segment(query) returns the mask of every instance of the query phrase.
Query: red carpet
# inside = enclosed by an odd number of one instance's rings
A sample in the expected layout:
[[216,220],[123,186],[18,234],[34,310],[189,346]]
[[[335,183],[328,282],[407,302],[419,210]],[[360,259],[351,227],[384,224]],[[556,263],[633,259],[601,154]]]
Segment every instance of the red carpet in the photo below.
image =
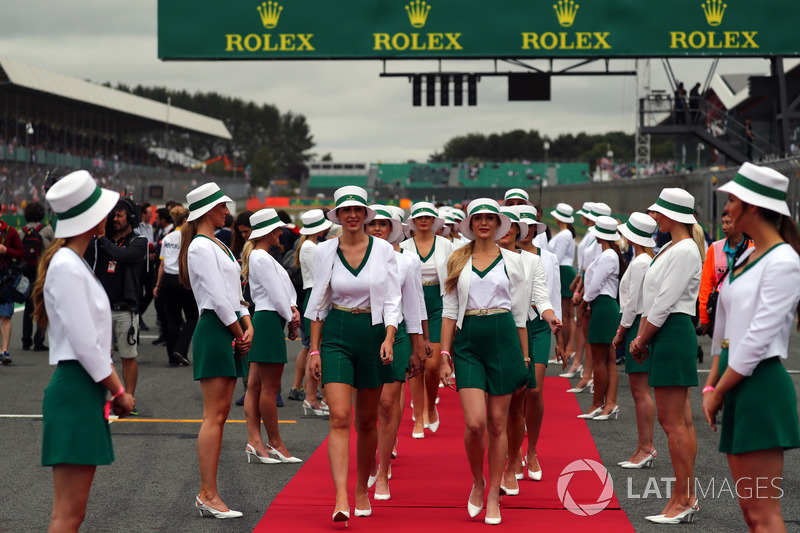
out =
[[[427,431],[424,439],[412,439],[411,411],[407,405],[400,428],[398,458],[392,462],[391,501],[372,501],[373,515],[366,518],[351,517],[350,528],[363,528],[372,531],[440,531],[445,528],[456,527],[461,531],[486,531],[483,512],[473,520],[465,508],[471,487],[471,479],[463,443],[463,415],[457,393],[448,389],[440,389],[439,415],[442,422],[436,435]],[[570,385],[567,379],[547,377],[545,381],[545,417],[538,447],[538,454],[543,473],[542,482],[520,481],[520,496],[504,496],[501,506],[502,527],[535,527],[537,532],[569,530],[590,527],[593,533],[634,531],[613,493],[605,509],[592,516],[580,516],[567,510],[559,498],[557,485],[561,472],[573,461],[585,459],[601,462],[585,420],[575,418],[581,412],[575,396],[565,391]],[[323,442],[298,473],[277,496],[256,528],[255,532],[342,530],[345,524],[331,522],[334,494],[327,456],[327,443]],[[575,473],[566,490],[576,503],[586,508],[597,501],[603,489],[602,482],[593,471]],[[350,484],[351,509],[354,508],[355,456],[355,432],[351,437]]]

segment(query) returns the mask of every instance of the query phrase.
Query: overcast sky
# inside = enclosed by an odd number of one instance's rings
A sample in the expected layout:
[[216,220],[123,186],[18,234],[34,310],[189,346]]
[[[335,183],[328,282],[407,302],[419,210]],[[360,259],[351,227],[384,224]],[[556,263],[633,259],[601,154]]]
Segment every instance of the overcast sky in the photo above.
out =
[[[551,102],[507,102],[506,78],[483,78],[478,87],[478,107],[411,107],[411,86],[405,78],[380,78],[381,61],[239,62],[161,62],[157,56],[157,0],[20,0],[5,2],[0,20],[0,56],[58,73],[92,81],[158,86],[195,91],[210,91],[277,106],[279,110],[303,114],[309,122],[319,156],[330,152],[337,161],[400,162],[409,159],[424,161],[455,135],[534,129],[552,137],[562,133],[599,133],[615,130],[634,132],[636,80],[632,77],[553,77]],[[672,66],[678,78],[689,86],[704,80],[711,60],[672,60]],[[727,60],[720,61],[717,73],[767,73],[768,63],[763,60]],[[437,69],[437,62],[390,62],[387,70],[428,72]],[[493,69],[491,61],[445,62],[445,68],[467,71]],[[668,89],[661,61],[651,61],[651,87]],[[613,69],[633,70],[633,60],[612,61]],[[501,71],[513,69],[501,63]],[[544,62],[534,63],[543,68]]]

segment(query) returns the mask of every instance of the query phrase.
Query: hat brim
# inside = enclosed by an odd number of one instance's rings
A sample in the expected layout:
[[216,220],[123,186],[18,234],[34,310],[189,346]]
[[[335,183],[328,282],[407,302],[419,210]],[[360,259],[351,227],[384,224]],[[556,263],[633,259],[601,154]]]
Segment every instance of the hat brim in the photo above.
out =
[[192,210],[187,218],[187,222],[191,222],[198,219],[207,213],[217,205],[223,203],[233,202],[233,200],[226,195],[224,195],[212,203],[205,206]]
[[445,237],[449,236],[451,232],[451,228],[447,225],[443,225],[441,229],[441,234],[438,234]]
[[409,224],[405,223],[403,223],[403,235],[404,235],[406,239],[410,239],[413,237],[411,232],[413,231],[413,230]]
[[281,221],[257,230],[252,231],[248,239],[249,240],[254,240],[265,236],[269,234],[277,228],[281,228],[287,225]]
[[627,228],[627,227],[624,223],[618,227],[618,232],[628,241],[638,245],[651,248],[656,246],[656,242],[652,237],[648,238],[637,235]]
[[580,210],[575,213],[593,222],[596,222],[596,216],[590,213]]
[[[387,241],[392,244],[396,243],[400,237],[404,235],[404,224],[396,219],[390,218],[381,218],[377,220],[385,220],[391,223],[392,231],[391,229],[390,233],[387,238]],[[365,221],[365,226],[367,224]],[[366,227],[365,230],[366,233]]]
[[534,236],[537,236],[541,234],[546,232],[547,228],[547,225],[541,222],[528,219],[522,219],[521,222],[524,222],[528,227],[528,234],[530,234],[531,228],[535,226],[535,232]]
[[786,216],[791,216],[787,203],[783,200],[773,199],[750,190],[733,181],[729,182],[719,187],[717,191],[731,194],[735,196],[745,203],[779,213]]
[[97,202],[85,212],[78,216],[64,220],[57,219],[54,235],[55,238],[67,238],[77,236],[95,228],[98,224],[104,220],[116,205],[120,198],[120,194],[116,192],[105,189],[101,189],[101,195]]
[[306,226],[302,227],[299,231],[301,235],[313,235],[329,229],[330,229],[333,224],[330,220],[325,219],[320,226],[316,226],[312,228],[307,228]]
[[592,226],[587,230],[590,232],[598,239],[612,242],[620,240],[620,235],[617,231],[612,235],[607,234],[599,232],[596,228],[596,226]]
[[351,206],[362,207],[366,209],[366,217],[363,224],[365,224],[371,221],[375,216],[375,211],[362,203],[352,200],[348,200],[328,212],[326,216],[330,222],[342,225],[338,215],[338,210],[342,208]]
[[574,217],[572,216],[568,217],[564,217],[556,212],[557,211],[551,211],[550,214],[557,220],[564,223],[574,223]]
[[693,215],[680,213],[666,208],[655,203],[649,207],[648,210],[658,212],[674,221],[683,223],[688,224],[692,224],[696,223],[696,219]]
[[[432,233],[436,234],[438,230],[444,226],[444,221],[442,218],[429,214],[425,214],[417,216],[429,216],[435,218],[431,228]],[[410,226],[413,231],[419,231],[414,222],[414,218],[413,217],[408,220],[407,224]]]
[[498,216],[500,220],[500,225],[496,231],[494,240],[496,241],[504,236],[508,233],[512,221],[507,215],[500,213],[495,213],[488,211],[479,211],[468,216],[460,223],[459,228],[461,234],[471,241],[475,241],[475,236],[470,226],[471,221],[474,215],[482,213],[494,214]]
[[507,206],[507,201],[512,200],[520,200],[524,201],[526,205],[533,207],[534,207],[534,204],[530,201],[518,196],[508,198],[504,199],[500,202],[499,201],[499,205],[503,206]]

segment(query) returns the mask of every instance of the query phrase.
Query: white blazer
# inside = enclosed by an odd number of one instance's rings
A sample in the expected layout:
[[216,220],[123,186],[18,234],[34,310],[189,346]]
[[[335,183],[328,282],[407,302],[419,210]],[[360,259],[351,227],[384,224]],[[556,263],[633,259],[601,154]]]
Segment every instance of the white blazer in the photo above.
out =
[[407,333],[412,334],[423,334],[421,321],[427,319],[421,281],[421,264],[418,255],[406,251],[397,255],[402,297],[403,318]]
[[[444,296],[445,290],[444,285],[447,278],[447,263],[453,248],[451,241],[441,236],[435,235],[435,247],[432,258],[434,262],[440,282],[440,295]],[[400,244],[401,248],[418,255],[418,253],[414,239],[408,239]]]
[[292,316],[292,307],[296,305],[296,292],[286,271],[266,250],[256,249],[251,252],[249,259],[249,281],[252,299],[255,305],[255,312],[264,310],[275,311],[287,322],[291,322]]
[[[370,301],[372,324],[376,325],[382,323],[386,326],[398,327],[401,317],[401,290],[395,250],[387,241],[372,237],[373,241],[368,262],[370,281]],[[330,284],[333,267],[339,244],[339,237],[322,242],[318,245],[314,257],[314,284],[304,316],[312,321],[320,320],[324,321],[332,305]]]
[[[523,250],[519,255],[523,265],[525,279],[530,280],[527,289],[529,293],[529,300],[531,304],[528,309],[528,320],[534,320],[537,316],[537,310],[540,317],[546,310],[551,310],[555,311],[549,297],[546,277],[545,272],[541,258],[537,255]],[[532,308],[536,305],[536,311]]]
[[[531,301],[528,289],[529,282],[526,278],[522,261],[516,252],[500,249],[502,257],[510,283],[510,291],[512,302],[512,312],[516,326],[525,329]],[[468,301],[471,276],[472,272],[472,261],[470,257],[462,270],[458,280],[456,290],[444,294],[442,318],[457,320],[457,328],[461,328]]]

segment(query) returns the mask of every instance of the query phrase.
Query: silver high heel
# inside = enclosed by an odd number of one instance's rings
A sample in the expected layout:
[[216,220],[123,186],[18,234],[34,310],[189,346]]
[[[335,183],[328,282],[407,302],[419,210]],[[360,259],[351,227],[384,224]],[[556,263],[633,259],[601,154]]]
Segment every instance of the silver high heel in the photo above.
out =
[[277,464],[281,462],[277,459],[272,458],[267,456],[259,456],[257,452],[253,446],[247,443],[246,448],[246,455],[249,464],[251,462],[251,458],[258,462],[265,464]]
[[287,457],[280,452],[276,449],[266,444],[266,448],[269,455],[275,456],[275,457],[279,463],[301,463],[302,461],[300,458],[292,456]]
[[602,406],[595,409],[588,413],[583,413],[579,415],[576,416],[579,418],[588,419],[592,419],[599,415],[602,411],[604,407],[605,406]]
[[619,410],[619,406],[618,405],[614,407],[612,411],[605,415],[594,416],[593,420],[598,420],[602,421],[604,420],[608,420],[613,416],[615,420],[618,419]]
[[200,501],[199,494],[196,498],[195,507],[200,511],[201,517],[205,517],[207,512],[211,517],[220,519],[237,518],[242,516],[242,513],[234,510],[222,511],[217,510]]
[[568,378],[572,378],[574,377],[583,371],[583,365],[579,365],[579,366],[575,371],[571,372],[567,372],[559,374],[559,377]]
[[319,416],[325,416],[329,414],[329,412],[326,412],[324,408],[316,409],[306,400],[304,400],[302,406],[304,415],[307,415],[310,410],[314,415]]
[[668,517],[665,515],[658,515],[646,518],[653,523],[666,524],[693,523],[696,514],[699,510],[699,503],[697,500],[694,505],[684,511],[673,517]]
[[584,391],[593,386],[593,380],[590,380],[585,386],[581,387],[574,387],[567,390],[566,392],[575,393],[580,393]]
[[654,450],[652,453],[640,462],[636,463],[629,461],[625,461],[620,464],[621,468],[631,469],[635,469],[652,468],[654,460],[656,456],[656,452]]

